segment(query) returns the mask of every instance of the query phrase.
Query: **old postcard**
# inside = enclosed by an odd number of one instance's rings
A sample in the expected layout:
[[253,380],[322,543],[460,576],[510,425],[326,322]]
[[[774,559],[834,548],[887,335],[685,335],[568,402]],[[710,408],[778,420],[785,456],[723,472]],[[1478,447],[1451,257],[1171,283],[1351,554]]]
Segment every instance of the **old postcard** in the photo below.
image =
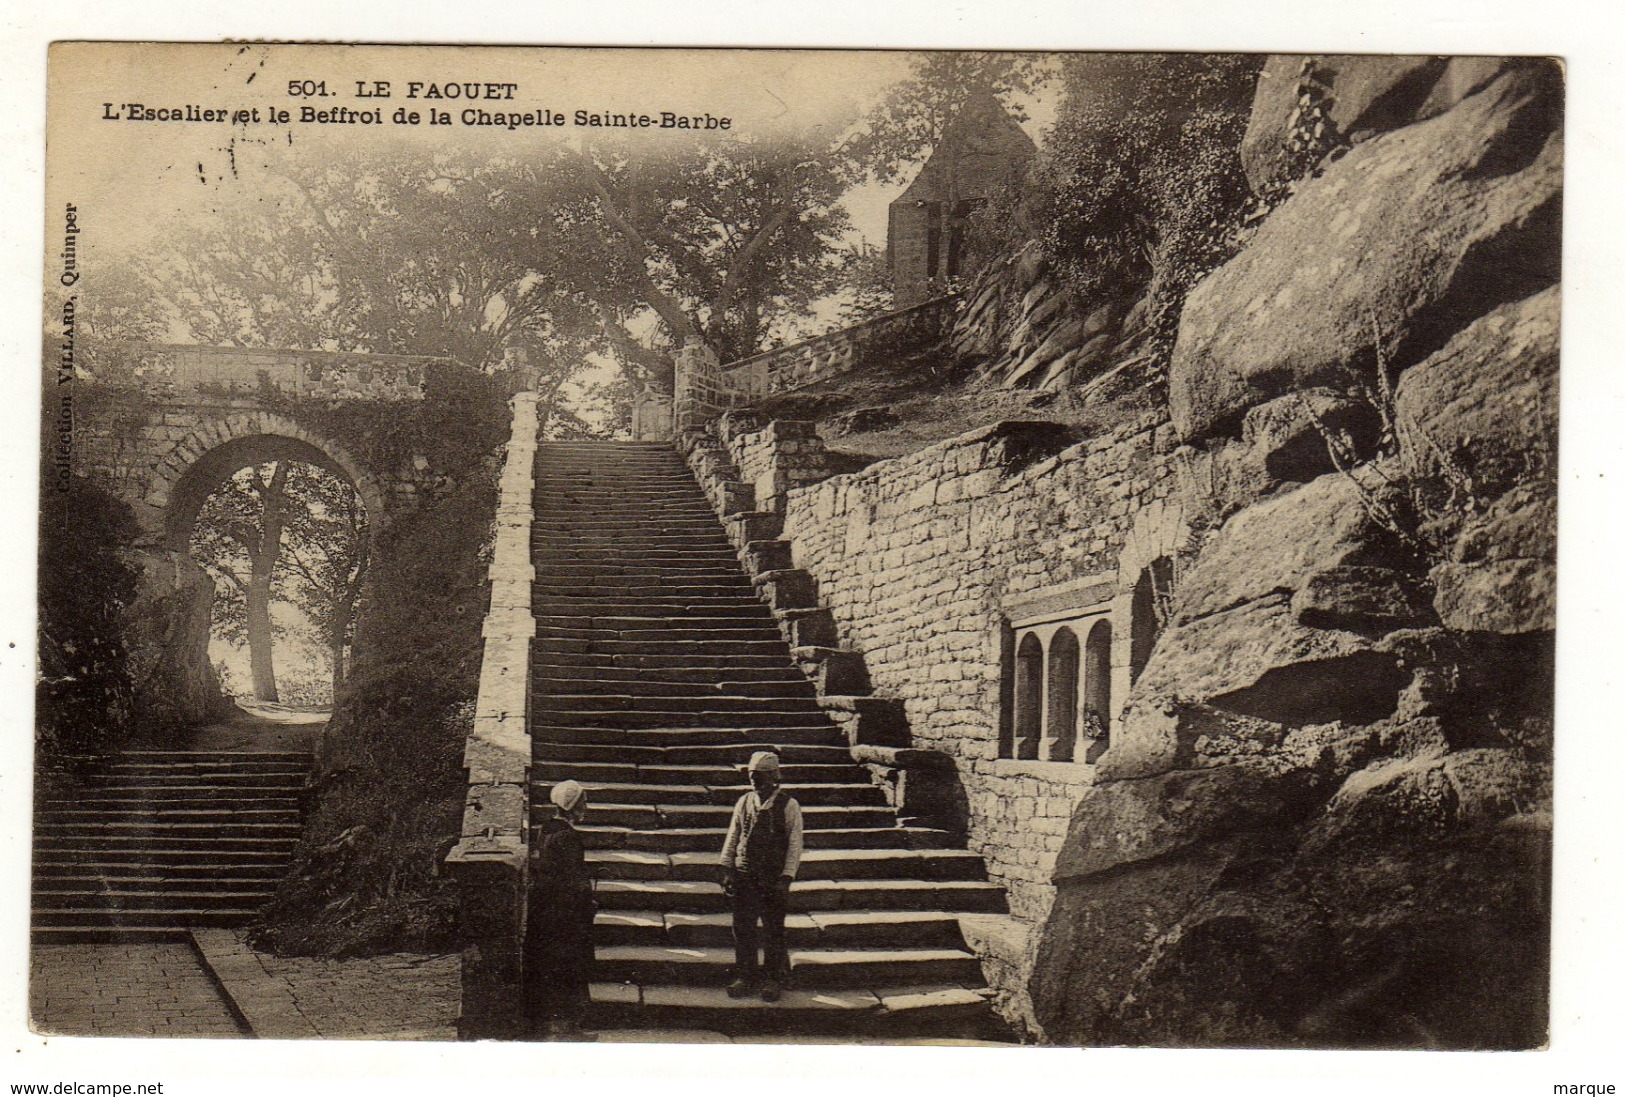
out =
[[1565,70],[1550,57],[952,52],[60,43],[50,61],[29,1017],[37,1033],[108,1036],[1517,1050],[1543,1047],[1549,1034],[1557,426]]

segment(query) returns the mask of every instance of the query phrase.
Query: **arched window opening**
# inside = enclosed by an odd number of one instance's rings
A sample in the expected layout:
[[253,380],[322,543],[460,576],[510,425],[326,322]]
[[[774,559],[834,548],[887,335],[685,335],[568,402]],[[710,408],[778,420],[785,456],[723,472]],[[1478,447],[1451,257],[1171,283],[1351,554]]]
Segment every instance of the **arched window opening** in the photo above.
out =
[[1015,756],[1020,759],[1037,760],[1042,730],[1044,658],[1042,644],[1036,635],[1028,632],[1019,643],[1016,658],[1014,702],[1015,712]]
[[1088,633],[1084,650],[1084,689],[1083,711],[1079,736],[1081,745],[1087,743],[1085,760],[1091,761],[1109,745],[1111,717],[1111,663],[1112,629],[1109,620],[1098,620]]
[[1073,761],[1078,729],[1079,644],[1071,628],[1062,627],[1051,637],[1048,661],[1047,709],[1047,732],[1044,745],[1044,758],[1054,761]]
[[1167,623],[1171,610],[1173,589],[1173,562],[1168,556],[1161,556],[1152,561],[1140,574],[1134,587],[1131,610],[1130,653],[1130,668],[1131,680],[1136,680],[1145,667],[1158,636]]

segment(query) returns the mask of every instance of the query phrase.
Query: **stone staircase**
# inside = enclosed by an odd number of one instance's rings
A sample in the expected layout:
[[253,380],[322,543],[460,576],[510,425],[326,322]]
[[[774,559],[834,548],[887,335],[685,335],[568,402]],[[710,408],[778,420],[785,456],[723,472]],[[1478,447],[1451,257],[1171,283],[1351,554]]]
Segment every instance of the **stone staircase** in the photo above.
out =
[[[957,914],[1005,910],[1003,890],[986,880],[981,857],[953,846],[946,831],[903,826],[820,706],[687,467],[668,445],[547,442],[538,451],[534,545],[536,637],[533,659],[534,818],[542,818],[551,784],[571,777],[587,786],[590,804],[584,825],[599,906],[593,1023],[608,1027],[720,1030],[734,1032],[1009,1038],[992,1016],[978,960],[963,945]],[[725,996],[732,958],[729,905],[719,886],[717,860],[734,801],[749,788],[742,765],[759,748],[779,751],[785,785],[803,806],[807,851],[790,897],[791,987],[777,1004]]]
[[184,936],[190,929],[244,924],[269,897],[289,863],[300,832],[300,792],[311,762],[305,752],[231,752],[130,751],[91,763],[76,776],[54,778],[37,799],[33,859],[32,931],[36,941],[159,940]]

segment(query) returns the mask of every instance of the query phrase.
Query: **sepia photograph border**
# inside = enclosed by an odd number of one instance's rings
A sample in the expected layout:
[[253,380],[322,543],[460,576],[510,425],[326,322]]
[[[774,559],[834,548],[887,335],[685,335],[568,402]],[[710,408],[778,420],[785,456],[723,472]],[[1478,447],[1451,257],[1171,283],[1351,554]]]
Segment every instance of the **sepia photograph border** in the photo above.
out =
[[[9,543],[24,566],[0,594],[11,644],[0,661],[12,727],[0,768],[0,850],[10,876],[0,914],[6,964],[18,989],[0,1007],[15,1066],[0,1081],[175,1078],[174,1093],[209,1092],[205,1079],[231,1079],[242,1092],[280,1092],[297,1083],[319,1093],[324,1079],[348,1077],[348,1092],[425,1092],[480,1075],[537,1079],[665,1076],[685,1092],[715,1075],[739,1084],[760,1073],[800,1090],[811,1076],[846,1076],[877,1087],[908,1076],[957,1081],[1032,1078],[1165,1093],[1197,1085],[1223,1093],[1298,1088],[1347,1093],[1380,1085],[1399,1093],[1470,1083],[1479,1092],[1549,1093],[1560,1082],[1625,1084],[1620,1056],[1606,1034],[1620,1030],[1618,911],[1624,909],[1616,837],[1624,820],[1606,775],[1625,765],[1616,736],[1621,645],[1607,624],[1623,607],[1610,545],[1619,530],[1620,433],[1607,416],[1622,409],[1619,371],[1610,371],[1619,321],[1610,315],[1621,284],[1618,153],[1602,135],[1621,132],[1621,88],[1607,48],[1620,44],[1600,5],[1417,4],[1316,21],[1282,3],[1163,6],[1180,24],[1069,10],[1060,5],[1001,5],[1001,12],[956,13],[950,27],[933,20],[931,6],[910,2],[884,14],[831,4],[815,20],[805,9],[749,13],[638,4],[636,33],[623,10],[544,25],[476,19],[469,10],[404,23],[378,4],[339,20],[316,4],[294,4],[275,19],[148,9],[142,20],[96,19],[90,6],[73,4],[28,26],[6,86],[6,177],[15,228],[5,234],[11,423],[3,453]],[[35,508],[34,392],[42,225],[44,45],[54,38],[209,42],[226,38],[376,42],[385,28],[398,44],[618,45],[1165,50],[1551,54],[1567,61],[1570,138],[1565,197],[1564,262],[1562,511],[1556,829],[1551,1048],[1526,1055],[1312,1052],[1171,1052],[1104,1050],[1004,1054],[946,1049],[715,1049],[661,1045],[657,1049],[499,1046],[298,1045],[296,1066],[286,1045],[245,1048],[224,1043],[39,1038],[27,1029],[25,1010],[30,757],[33,650]]]

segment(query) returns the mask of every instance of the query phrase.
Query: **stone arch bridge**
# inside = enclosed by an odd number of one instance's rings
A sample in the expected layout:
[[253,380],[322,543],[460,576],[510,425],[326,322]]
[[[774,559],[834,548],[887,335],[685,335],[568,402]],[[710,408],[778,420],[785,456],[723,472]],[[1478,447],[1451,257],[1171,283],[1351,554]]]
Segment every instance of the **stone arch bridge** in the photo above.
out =
[[98,476],[131,506],[144,529],[144,543],[184,553],[190,529],[206,497],[220,482],[242,468],[277,459],[299,460],[322,467],[349,481],[358,492],[376,529],[420,495],[433,492],[441,476],[420,456],[399,468],[373,468],[313,413],[344,400],[405,404],[422,400],[427,369],[440,359],[415,356],[219,347],[151,345],[140,348],[134,368],[135,387],[97,387],[92,400],[78,402],[75,430],[74,471]]
[[352,400],[376,409],[381,422],[391,414],[390,407],[423,400],[429,367],[450,360],[416,356],[148,344],[135,350],[127,372],[134,384],[78,384],[74,396],[72,471],[99,481],[130,506],[141,532],[128,560],[142,573],[136,603],[129,608],[128,638],[139,676],[156,691],[149,701],[171,711],[181,723],[207,718],[221,702],[207,654],[212,582],[187,552],[197,515],[213,489],[240,469],[278,459],[302,461],[322,467],[348,481],[361,496],[373,537],[401,514],[449,485],[444,473],[422,455],[406,455],[396,467],[381,467],[361,455],[332,425],[331,410]]

